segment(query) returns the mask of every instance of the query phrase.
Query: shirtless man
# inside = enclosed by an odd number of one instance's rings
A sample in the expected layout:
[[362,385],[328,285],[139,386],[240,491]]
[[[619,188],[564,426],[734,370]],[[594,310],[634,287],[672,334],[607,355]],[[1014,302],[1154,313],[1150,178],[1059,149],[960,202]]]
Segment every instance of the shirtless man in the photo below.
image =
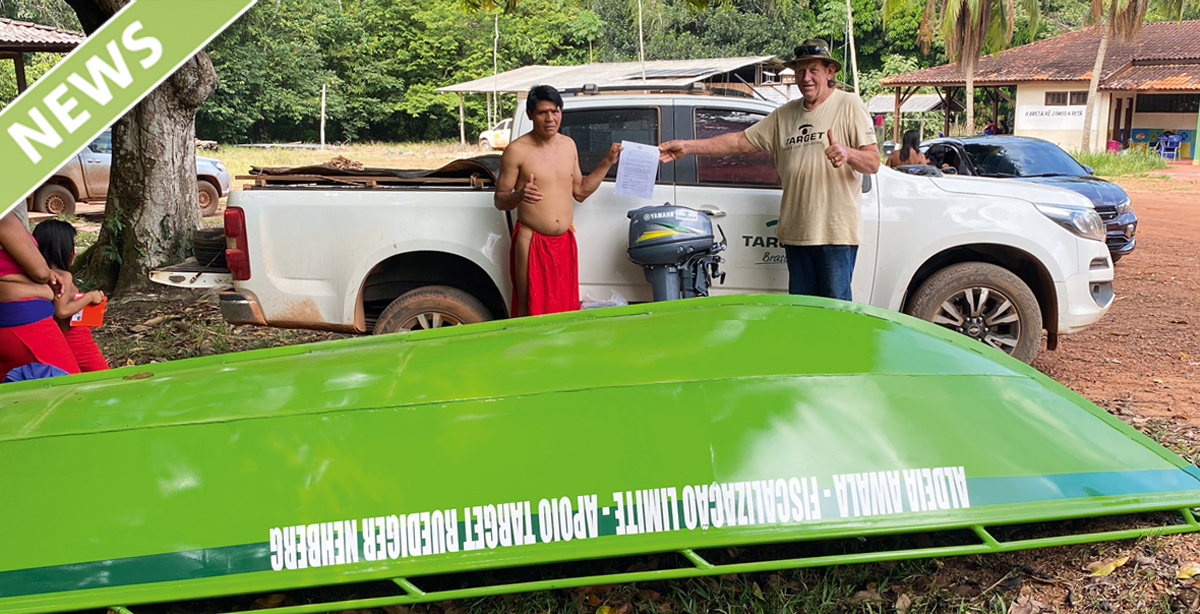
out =
[[579,306],[577,250],[573,230],[573,201],[582,202],[597,189],[611,166],[618,161],[621,145],[615,142],[601,163],[585,178],[581,173],[576,145],[571,138],[558,132],[562,118],[562,98],[552,86],[540,85],[532,88],[528,95],[526,109],[533,126],[532,131],[511,142],[504,150],[494,202],[501,211],[517,210],[518,221],[513,232],[510,259],[514,295],[511,310],[513,317],[576,310]]

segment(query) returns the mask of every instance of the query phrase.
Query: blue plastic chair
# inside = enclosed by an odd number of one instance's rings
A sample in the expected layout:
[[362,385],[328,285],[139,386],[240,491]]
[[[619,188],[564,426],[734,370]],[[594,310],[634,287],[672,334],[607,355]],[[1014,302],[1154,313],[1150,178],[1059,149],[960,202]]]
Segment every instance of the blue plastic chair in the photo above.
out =
[[1160,138],[1159,151],[1161,157],[1174,160],[1177,159],[1179,147],[1183,140],[1182,135],[1169,135]]

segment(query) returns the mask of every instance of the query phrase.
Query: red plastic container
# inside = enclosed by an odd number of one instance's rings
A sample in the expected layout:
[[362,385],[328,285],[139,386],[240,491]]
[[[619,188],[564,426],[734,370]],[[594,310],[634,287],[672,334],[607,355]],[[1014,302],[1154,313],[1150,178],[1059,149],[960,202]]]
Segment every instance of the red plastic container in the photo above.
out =
[[[70,321],[70,326],[98,327],[103,324],[103,318],[108,297],[104,297],[100,303],[86,306],[78,313],[73,316]],[[76,294],[76,298],[81,298],[83,294]]]

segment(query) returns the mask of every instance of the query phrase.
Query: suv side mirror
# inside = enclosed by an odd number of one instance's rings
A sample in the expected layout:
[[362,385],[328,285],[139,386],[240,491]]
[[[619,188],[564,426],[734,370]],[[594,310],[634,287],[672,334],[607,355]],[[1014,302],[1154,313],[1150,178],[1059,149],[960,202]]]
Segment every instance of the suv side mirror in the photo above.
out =
[[1093,167],[1086,165],[1082,165],[1085,170],[1089,175],[1093,175],[1095,174],[1094,169]]

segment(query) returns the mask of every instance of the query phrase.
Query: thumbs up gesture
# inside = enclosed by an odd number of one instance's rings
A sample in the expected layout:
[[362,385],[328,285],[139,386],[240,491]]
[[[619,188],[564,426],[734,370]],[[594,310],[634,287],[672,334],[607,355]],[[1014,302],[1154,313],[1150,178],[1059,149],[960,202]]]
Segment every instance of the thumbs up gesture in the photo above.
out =
[[537,203],[544,197],[535,184],[535,176],[531,173],[525,185],[522,189],[522,202],[529,203]]
[[824,152],[827,158],[831,163],[834,168],[839,168],[845,164],[849,158],[849,153],[846,147],[837,143],[832,131],[826,131],[826,137],[829,145]]

